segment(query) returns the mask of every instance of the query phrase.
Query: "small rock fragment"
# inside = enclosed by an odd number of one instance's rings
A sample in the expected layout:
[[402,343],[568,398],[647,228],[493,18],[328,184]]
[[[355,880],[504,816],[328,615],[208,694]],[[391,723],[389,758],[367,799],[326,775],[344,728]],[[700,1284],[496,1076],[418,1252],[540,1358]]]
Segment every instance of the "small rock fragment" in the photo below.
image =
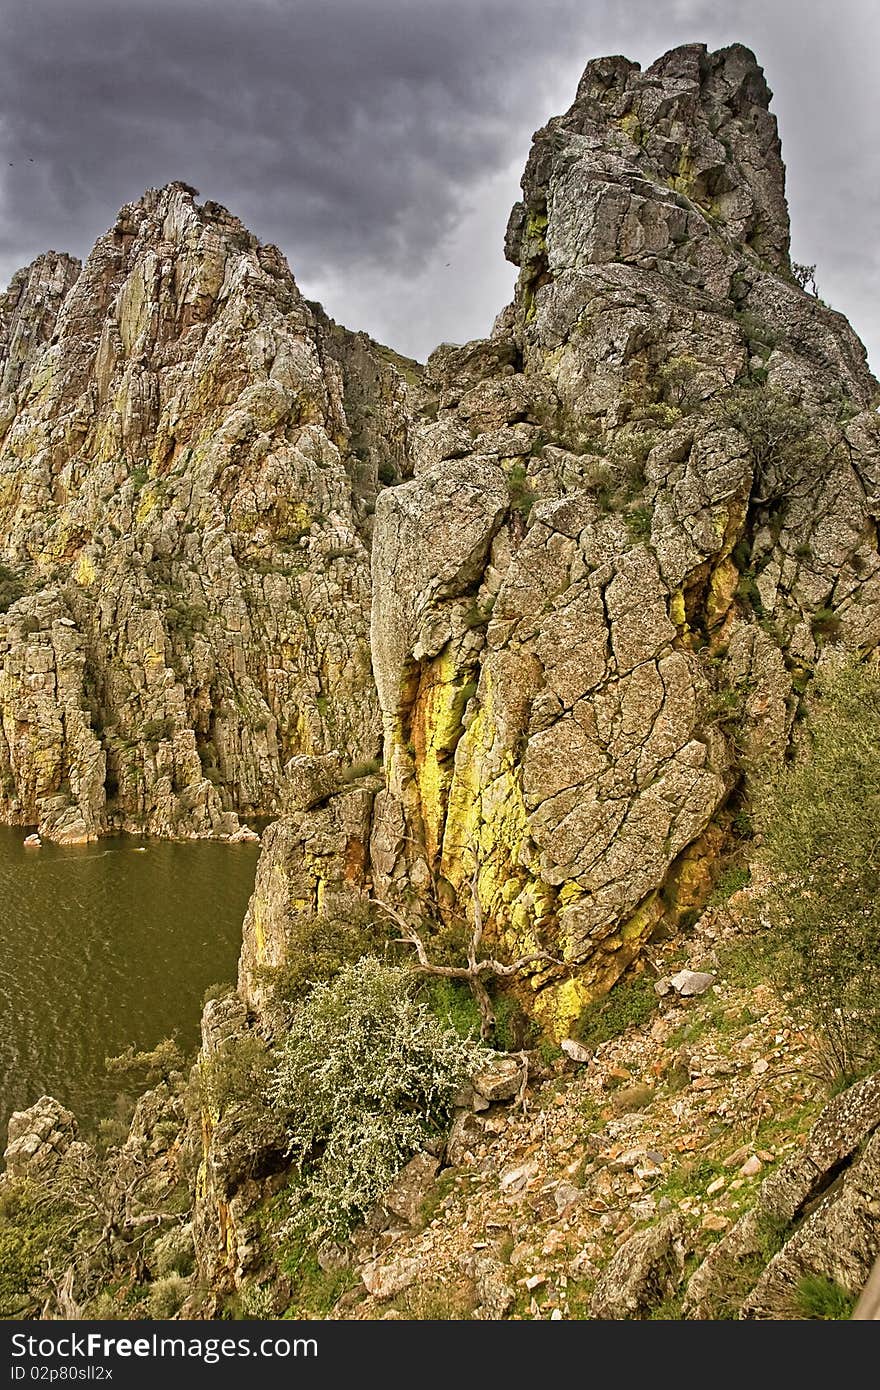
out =
[[670,978],[671,987],[682,997],[691,997],[698,996],[706,992],[714,984],[715,976],[707,972],[697,972],[689,970],[682,970]]
[[554,1199],[557,1211],[560,1216],[571,1209],[580,1199],[583,1190],[568,1183],[560,1182],[554,1192]]
[[363,1282],[370,1294],[381,1300],[393,1297],[411,1286],[424,1272],[424,1267],[418,1259],[398,1258],[384,1264],[381,1259],[375,1260],[366,1265],[361,1272]]
[[719,1213],[709,1212],[703,1218],[701,1224],[701,1229],[712,1232],[718,1232],[726,1230],[730,1223],[728,1218]]
[[534,1177],[538,1171],[538,1165],[532,1161],[523,1165],[507,1171],[501,1175],[500,1181],[501,1189],[512,1194],[524,1189],[530,1178]]
[[523,1066],[516,1059],[502,1056],[475,1074],[472,1079],[474,1090],[488,1102],[498,1102],[513,1099],[519,1090],[523,1080]]

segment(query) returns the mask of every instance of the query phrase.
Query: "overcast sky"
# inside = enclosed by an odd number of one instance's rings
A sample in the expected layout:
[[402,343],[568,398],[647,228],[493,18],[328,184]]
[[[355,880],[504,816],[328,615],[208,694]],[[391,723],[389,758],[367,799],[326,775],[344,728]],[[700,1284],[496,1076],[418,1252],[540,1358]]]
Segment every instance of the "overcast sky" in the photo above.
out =
[[795,259],[816,263],[821,295],[849,316],[880,369],[880,309],[875,292],[880,264],[880,133],[876,73],[880,42],[878,0],[466,0],[3,0],[0,36],[0,281],[48,247],[84,256],[122,204],[177,178],[234,211],[260,238],[280,244],[305,295],[320,299],[335,319],[421,358],[442,339],[461,341],[486,333],[512,290],[514,271],[502,258],[503,232],[534,129],[569,106],[581,71],[590,57],[621,52],[645,65],[677,43],[742,41],[755,50],[773,89],[787,167]]

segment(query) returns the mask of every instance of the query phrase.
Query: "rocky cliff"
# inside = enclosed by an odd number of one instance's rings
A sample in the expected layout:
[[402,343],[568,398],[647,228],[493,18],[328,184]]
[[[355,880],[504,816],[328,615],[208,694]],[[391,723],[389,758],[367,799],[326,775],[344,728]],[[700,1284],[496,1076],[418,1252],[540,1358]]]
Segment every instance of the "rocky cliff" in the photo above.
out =
[[[372,552],[372,660],[383,723],[386,782],[369,813],[346,795],[279,825],[268,845],[246,929],[242,984],[251,1002],[260,1003],[250,964],[280,954],[294,905],[320,902],[322,882],[368,887],[448,922],[479,910],[488,934],[516,956],[545,950],[559,962],[535,973],[529,1007],[558,1037],[591,995],[610,986],[661,921],[692,915],[710,888],[713,862],[751,765],[785,750],[799,699],[829,639],[866,650],[880,639],[877,386],[848,322],[802,288],[791,268],[783,164],[767,86],[752,54],[738,45],[714,54],[694,45],[669,53],[646,71],[620,57],[589,63],[571,109],[537,133],[507,232],[506,253],[520,268],[514,303],[499,316],[491,339],[437,350],[426,365],[425,398],[409,432],[413,479],[378,495]],[[327,864],[327,828],[341,846],[360,846]],[[289,864],[297,864],[295,894],[282,887]]]
[[[128,1146],[149,1145],[190,1193],[198,1270],[216,1291],[245,1286],[272,1243],[271,1200],[286,1181],[284,1138],[248,1070],[278,1032],[278,987],[305,950],[331,958],[341,934],[374,931],[377,911],[446,956],[470,933],[502,961],[529,959],[514,988],[547,1038],[563,1039],[582,1008],[609,988],[653,937],[677,964],[718,967],[713,916],[682,946],[668,938],[700,916],[756,766],[787,752],[799,706],[830,645],[864,653],[880,645],[878,388],[848,322],[805,289],[790,259],[784,171],[768,87],[751,52],[689,45],[644,70],[620,57],[589,63],[571,109],[536,133],[505,247],[519,271],[515,297],[486,340],[437,348],[424,369],[336,326],[300,296],[280,253],[257,242],[232,216],[176,184],[125,209],[83,268],[51,252],[18,276],[0,306],[3,545],[0,704],[1,815],[71,840],[123,826],[165,834],[236,834],[239,816],[272,815],[244,930],[238,993],[206,1006],[197,1115],[181,1120],[181,1099],[145,1101]],[[485,1175],[472,1225],[522,1203],[576,1236],[533,1249],[522,1212],[510,1228],[535,1290],[553,1253],[583,1245],[546,1306],[577,1315],[565,1283],[621,1247],[593,1294],[592,1316],[641,1316],[681,1282],[685,1246],[674,1204],[737,1261],[761,1255],[744,1210],[758,1174],[798,1141],[722,1155],[719,1147],[768,1051],[803,1065],[802,1040],[753,979],[746,990],[716,984],[704,1028],[714,1035],[697,1061],[673,1041],[679,1001],[607,1054],[562,1100],[554,1139],[544,1118],[507,1124],[480,1094],[449,1139],[447,1162]],[[716,1168],[637,1216],[665,1219],[632,1237],[634,1202],[659,1174],[684,1116]],[[440,1218],[406,1255],[407,1284],[383,1273],[384,1227],[365,1231],[363,1285],[379,1304],[413,1284],[426,1249],[454,1268],[461,1252]],[[839,1170],[820,1123],[821,1184],[793,1159],[783,1227],[818,1209],[826,1250],[791,1267],[825,1271],[839,1207],[810,1205]],[[464,1260],[483,1316],[504,1316],[516,1301],[489,1257]],[[693,1316],[711,1316],[723,1264],[690,1242],[702,1262],[687,1291]],[[803,1132],[817,1115],[816,1093],[785,1085],[754,1123],[780,1112]],[[787,1306],[758,1260],[736,1307],[766,1317]],[[653,1110],[654,1093],[604,1105],[604,1094],[640,1071],[670,1083]],[[845,1143],[846,1164],[876,1140],[875,1081],[866,1115]],[[595,1164],[580,1141],[570,1106],[600,1107]],[[203,1080],[238,1069],[238,1104],[219,1098]],[[830,1272],[853,1292],[870,1264],[867,1240],[850,1270]],[[627,1164],[621,1150],[641,1127],[654,1147]],[[488,1149],[498,1135],[514,1166],[499,1177]],[[163,1105],[173,1112],[163,1149],[150,1128]],[[739,1164],[723,1214],[711,1205]],[[861,1176],[844,1193],[864,1216]],[[416,1197],[403,1191],[392,1210],[414,1214]],[[286,1274],[270,1297],[290,1300]]]
[[0,306],[0,554],[3,598],[0,620],[0,816],[61,840],[85,839],[117,827],[166,835],[234,834],[239,818],[275,813],[284,765],[292,755],[336,749],[350,761],[373,758],[379,747],[378,709],[370,677],[368,547],[377,488],[404,473],[408,427],[402,375],[365,337],[348,334],[303,300],[279,251],[258,243],[234,217],[178,183],[125,208],[83,266],[50,252],[17,276]]
[[[447,922],[480,914],[488,936],[518,955],[545,952],[556,962],[535,973],[530,1008],[558,1034],[592,994],[611,985],[663,917],[674,922],[699,904],[748,766],[785,748],[799,698],[829,638],[865,650],[880,638],[877,388],[847,321],[804,290],[791,270],[783,165],[769,91],[752,53],[737,45],[713,54],[695,45],[670,52],[645,72],[621,57],[589,63],[571,109],[536,133],[505,247],[520,270],[515,297],[488,340],[439,348],[422,370],[335,325],[302,298],[278,250],[260,244],[226,211],[177,184],[126,208],[83,266],[50,252],[17,277],[0,306],[3,371],[0,814],[71,840],[121,828],[185,835],[236,833],[239,817],[287,813],[270,836],[245,935],[241,986],[250,1003],[261,1002],[254,966],[282,961],[293,916],[326,915],[370,892]],[[384,751],[383,787],[351,780]]]
[[790,264],[784,170],[769,91],[752,53],[738,45],[713,54],[696,45],[670,52],[646,71],[620,57],[589,63],[571,109],[537,132],[507,233],[506,253],[520,268],[515,297],[488,340],[437,349],[424,370],[339,327],[301,297],[279,251],[259,244],[232,215],[177,183],[126,208],[83,266],[50,252],[17,276],[0,306],[3,614],[0,618],[0,814],[60,839],[83,839],[116,827],[182,835],[233,835],[241,817],[282,815],[269,837],[245,932],[240,985],[247,1003],[264,1008],[259,967],[282,965],[295,920],[333,915],[375,895],[439,926],[481,919],[487,939],[515,956],[545,954],[528,991],[528,1008],[558,1036],[589,998],[612,984],[663,918],[672,925],[700,905],[749,767],[785,749],[799,700],[829,639],[864,651],[880,639],[877,387],[849,324],[801,286]]

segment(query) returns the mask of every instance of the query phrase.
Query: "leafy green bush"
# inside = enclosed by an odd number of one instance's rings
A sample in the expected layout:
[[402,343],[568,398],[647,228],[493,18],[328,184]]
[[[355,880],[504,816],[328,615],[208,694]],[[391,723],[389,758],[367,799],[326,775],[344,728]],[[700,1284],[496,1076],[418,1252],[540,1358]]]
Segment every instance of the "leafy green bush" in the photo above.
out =
[[22,1317],[31,1309],[48,1260],[63,1264],[70,1247],[70,1239],[66,1231],[63,1208],[49,1209],[38,1188],[24,1181],[7,1185],[0,1196],[0,1319]]
[[834,1078],[855,1075],[880,1057],[880,789],[880,678],[876,668],[849,660],[815,676],[820,699],[807,721],[808,744],[794,763],[765,778],[755,797],[755,813],[771,878],[759,914],[771,923],[762,945],[771,979],[788,998],[792,1011],[815,1030],[822,1067]]
[[154,1086],[161,1082],[170,1083],[186,1064],[186,1057],[174,1038],[164,1038],[151,1050],[138,1051],[132,1044],[120,1055],[105,1058],[105,1066],[108,1073],[136,1078],[139,1084]]
[[218,1115],[243,1105],[260,1105],[265,1094],[270,1064],[269,1051],[265,1042],[256,1032],[248,1031],[228,1039],[220,1049],[207,1056],[203,1055],[198,1068],[198,1084],[202,1103]]
[[664,401],[681,409],[689,409],[699,402],[698,379],[703,365],[696,359],[689,355],[671,356],[659,370],[658,375]]
[[653,516],[653,508],[646,506],[631,507],[624,513],[624,519],[634,542],[638,543],[650,540]]
[[725,902],[736,893],[747,886],[750,880],[750,873],[747,867],[737,864],[732,864],[725,868],[720,875],[708,900],[710,906],[718,905]]
[[238,1292],[241,1318],[247,1320],[266,1320],[272,1318],[275,1306],[275,1301],[271,1287],[252,1283],[242,1284]]
[[426,977],[420,988],[420,997],[424,998],[431,1010],[445,1027],[450,1027],[463,1039],[475,1039],[480,1037],[481,1018],[479,1008],[469,986],[464,982],[442,977]]
[[26,593],[26,587],[22,580],[15,572],[4,565],[0,565],[0,613],[5,613],[20,598]]
[[521,463],[514,463],[508,475],[508,485],[511,510],[518,512],[526,519],[529,514],[532,506],[537,496],[529,485],[526,466]]
[[723,422],[736,428],[748,441],[754,465],[758,501],[762,503],[778,500],[786,494],[792,482],[798,480],[821,456],[824,445],[809,414],[777,388],[763,385],[733,389],[721,398],[718,409]]
[[228,982],[217,982],[208,986],[204,993],[202,1003],[205,1005],[212,1001],[226,997],[234,991],[234,986]]
[[414,995],[415,982],[409,972],[368,957],[344,967],[332,981],[316,986],[294,1013],[287,1036],[282,1042],[268,1094],[285,1115],[290,1150],[301,1179],[302,1206],[292,1223],[316,1237],[343,1233],[367,1214],[398,1171],[427,1140],[446,1126],[455,1092],[476,1067],[480,1048],[444,1025]]
[[[482,1021],[479,1008],[469,986],[464,982],[441,977],[429,977],[421,985],[419,997],[424,997],[431,1010],[445,1026],[452,1027],[461,1038],[478,1039],[480,1035]],[[531,1045],[535,1042],[536,1026],[526,1013],[517,997],[512,992],[501,992],[490,996],[495,1018],[492,1041],[495,1048],[502,1051],[515,1051]]]
[[365,955],[381,950],[387,941],[386,930],[374,921],[367,911],[353,907],[348,913],[338,911],[331,917],[324,918],[306,914],[293,918],[288,929],[285,963],[279,967],[261,966],[254,970],[256,980],[267,988],[274,1005],[286,1016],[314,985],[332,979],[344,965],[353,963]]
[[377,472],[378,481],[385,486],[390,486],[395,484],[398,480],[398,472],[393,462],[389,460],[383,459],[379,464]]
[[158,1320],[165,1320],[175,1317],[189,1293],[189,1285],[187,1280],[177,1274],[170,1274],[154,1282],[150,1287],[148,1298],[149,1317]]
[[631,1027],[641,1026],[649,1020],[657,1008],[659,1001],[650,979],[643,974],[619,981],[607,996],[588,1005],[572,1027],[572,1036],[586,1045],[595,1047]]
[[195,1256],[191,1223],[181,1225],[177,1224],[161,1234],[152,1247],[150,1254],[150,1262],[158,1278],[166,1277],[173,1274],[187,1276],[193,1272]]

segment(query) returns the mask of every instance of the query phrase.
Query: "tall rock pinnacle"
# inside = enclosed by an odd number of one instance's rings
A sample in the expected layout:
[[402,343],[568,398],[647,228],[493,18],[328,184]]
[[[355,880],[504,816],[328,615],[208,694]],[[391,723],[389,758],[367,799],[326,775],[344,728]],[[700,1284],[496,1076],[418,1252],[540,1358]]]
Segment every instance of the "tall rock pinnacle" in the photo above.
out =
[[589,63],[570,111],[536,133],[505,247],[520,270],[513,306],[500,315],[491,340],[436,351],[426,369],[433,405],[413,430],[414,480],[379,497],[373,555],[373,660],[384,718],[389,781],[373,831],[373,865],[387,892],[402,880],[423,882],[461,914],[474,893],[485,921],[515,955],[544,947],[569,967],[536,975],[534,1007],[558,1032],[591,994],[612,982],[661,920],[683,920],[709,889],[713,862],[752,766],[786,748],[799,696],[830,640],[865,650],[880,641],[877,387],[849,323],[803,290],[790,271],[783,164],[767,86],[752,53],[738,45],[713,54],[696,45],[672,51],[644,72],[621,57]]
[[50,252],[17,277],[0,307],[0,549],[7,601],[0,617],[0,813],[58,839],[81,839],[118,827],[175,835],[234,834],[238,817],[277,810],[283,765],[292,754],[338,748],[351,759],[376,756],[378,728],[367,641],[369,602],[368,540],[378,473],[400,475],[406,429],[402,377],[363,340],[344,333],[302,299],[283,258],[217,204],[196,205],[192,189],[176,183],[125,208],[83,266]]

